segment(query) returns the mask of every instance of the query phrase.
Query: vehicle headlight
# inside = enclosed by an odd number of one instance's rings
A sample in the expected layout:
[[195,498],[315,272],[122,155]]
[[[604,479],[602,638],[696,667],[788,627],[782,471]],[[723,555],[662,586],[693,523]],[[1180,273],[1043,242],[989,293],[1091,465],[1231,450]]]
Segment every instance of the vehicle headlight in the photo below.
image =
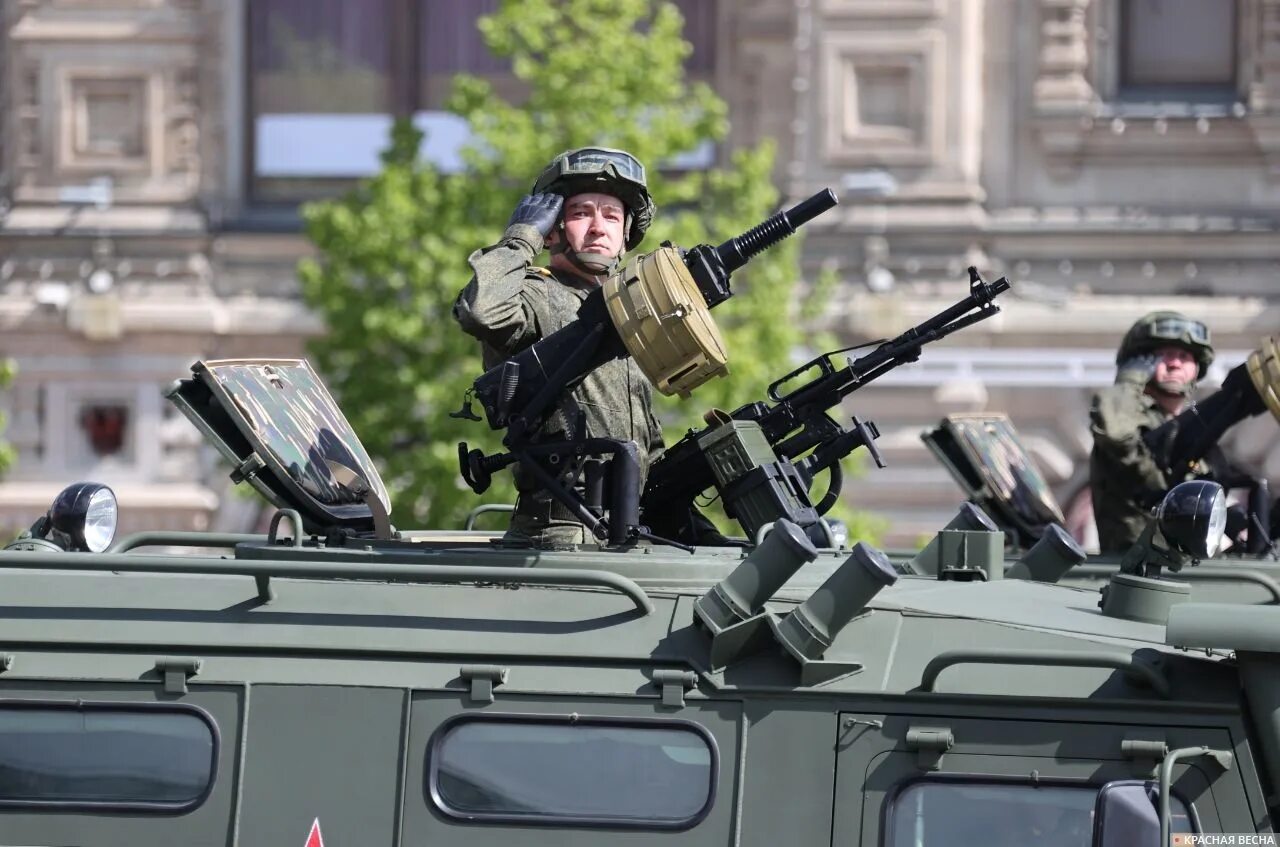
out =
[[48,515],[50,534],[68,550],[85,551],[97,553],[105,551],[110,545],[114,537],[118,521],[118,505],[113,491],[105,485],[91,482],[80,482],[66,488],[55,498]]
[[1220,549],[1226,530],[1226,504],[1224,490],[1218,483],[1205,480],[1196,480],[1178,484],[1166,495],[1157,512],[1157,519],[1160,530],[1176,549],[1197,559],[1212,558]]

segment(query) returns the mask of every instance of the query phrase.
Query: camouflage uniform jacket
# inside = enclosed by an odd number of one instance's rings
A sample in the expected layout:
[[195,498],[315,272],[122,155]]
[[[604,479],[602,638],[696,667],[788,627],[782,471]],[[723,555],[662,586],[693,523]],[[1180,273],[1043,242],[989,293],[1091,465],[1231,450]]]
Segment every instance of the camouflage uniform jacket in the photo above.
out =
[[1183,480],[1171,478],[1160,465],[1142,437],[1146,432],[1159,426],[1170,418],[1151,396],[1145,393],[1145,383],[1122,381],[1095,393],[1090,410],[1090,417],[1093,447],[1090,459],[1090,479],[1093,509],[1101,551],[1107,553],[1123,551],[1137,540],[1149,521],[1152,509],[1171,486]]
[[[475,274],[455,302],[453,313],[464,330],[482,342],[484,367],[489,368],[573,321],[591,288],[571,274],[534,267],[532,263],[537,253],[532,245],[542,242],[533,228],[517,225],[498,244],[476,251],[467,259]],[[560,405],[561,414],[553,415],[542,433],[551,438],[563,429],[565,421],[574,422],[580,409],[585,422],[586,436],[633,440],[638,446],[642,485],[650,462],[663,448],[661,428],[652,411],[653,388],[637,364],[629,357],[607,362],[586,376]],[[523,502],[538,497],[537,487],[526,474],[517,472],[514,477]]]

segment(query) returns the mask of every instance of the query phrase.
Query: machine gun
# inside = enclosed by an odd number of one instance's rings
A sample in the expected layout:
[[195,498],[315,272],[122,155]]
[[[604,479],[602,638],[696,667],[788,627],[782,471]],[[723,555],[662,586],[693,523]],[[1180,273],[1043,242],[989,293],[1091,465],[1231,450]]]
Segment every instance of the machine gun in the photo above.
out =
[[[859,447],[866,447],[880,468],[885,464],[873,440],[880,435],[873,422],[854,419],[847,430],[829,414],[844,398],[898,366],[918,360],[924,346],[1000,312],[993,299],[1010,287],[1003,277],[989,284],[970,266],[970,295],[929,319],[838,369],[830,361],[842,349],[820,355],[768,386],[768,402],[758,401],[742,406],[730,414],[712,412],[706,429],[690,432],[662,455],[651,468],[641,502],[643,518],[649,522],[689,509],[699,494],[715,486],[723,500],[726,513],[737,519],[751,538],[764,524],[786,517],[802,527],[814,526],[838,499],[843,480],[839,462]],[[813,507],[807,493],[820,471],[830,470],[830,486],[821,501]],[[816,370],[816,375],[801,384],[794,385],[802,376]]]
[[456,417],[480,420],[470,409],[471,395],[481,403],[491,429],[506,429],[504,453],[486,455],[459,442],[458,449],[462,477],[477,494],[487,489],[495,472],[516,462],[599,539],[617,547],[640,537],[666,542],[650,534],[639,522],[639,460],[634,443],[609,438],[587,438],[581,420],[561,420],[557,437],[546,434],[553,415],[564,413],[560,399],[597,366],[631,354],[660,392],[685,395],[710,378],[727,372],[727,354],[709,310],[732,296],[729,275],[838,202],[828,188],[718,246],[700,245],[686,252],[669,244],[632,260],[586,297],[575,321],[492,368],[476,380]]

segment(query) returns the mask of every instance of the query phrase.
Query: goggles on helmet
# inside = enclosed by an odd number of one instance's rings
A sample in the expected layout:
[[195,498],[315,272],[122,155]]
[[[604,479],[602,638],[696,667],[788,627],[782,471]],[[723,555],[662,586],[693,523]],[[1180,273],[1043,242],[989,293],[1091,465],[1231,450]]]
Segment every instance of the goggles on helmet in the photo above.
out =
[[645,168],[635,157],[623,151],[600,148],[583,148],[562,159],[559,166],[561,177],[582,174],[595,174],[611,169],[620,177],[644,185],[645,181]]
[[1162,340],[1179,341],[1185,341],[1206,346],[1210,345],[1208,328],[1204,323],[1183,318],[1170,318],[1160,319],[1152,323],[1148,330],[1149,337]]

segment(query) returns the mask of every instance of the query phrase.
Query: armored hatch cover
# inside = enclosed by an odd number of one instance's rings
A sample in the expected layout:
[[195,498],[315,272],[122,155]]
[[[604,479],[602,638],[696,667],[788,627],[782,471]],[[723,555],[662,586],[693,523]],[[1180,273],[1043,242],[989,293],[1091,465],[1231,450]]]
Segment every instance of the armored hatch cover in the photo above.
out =
[[165,394],[233,467],[232,479],[247,481],[277,508],[298,510],[309,532],[321,532],[337,526],[365,533],[374,529],[374,514],[359,491],[335,479],[331,461],[357,472],[369,485],[369,494],[390,512],[389,496],[373,462],[321,380],[304,360],[266,359],[199,361],[192,365],[192,378],[178,380]]
[[968,497],[1014,536],[1020,547],[1030,549],[1050,523],[1065,524],[1065,517],[1047,482],[1027,452],[1014,426],[1006,414],[1000,413],[952,414],[943,419],[937,428],[922,434],[921,438],[957,481]]

